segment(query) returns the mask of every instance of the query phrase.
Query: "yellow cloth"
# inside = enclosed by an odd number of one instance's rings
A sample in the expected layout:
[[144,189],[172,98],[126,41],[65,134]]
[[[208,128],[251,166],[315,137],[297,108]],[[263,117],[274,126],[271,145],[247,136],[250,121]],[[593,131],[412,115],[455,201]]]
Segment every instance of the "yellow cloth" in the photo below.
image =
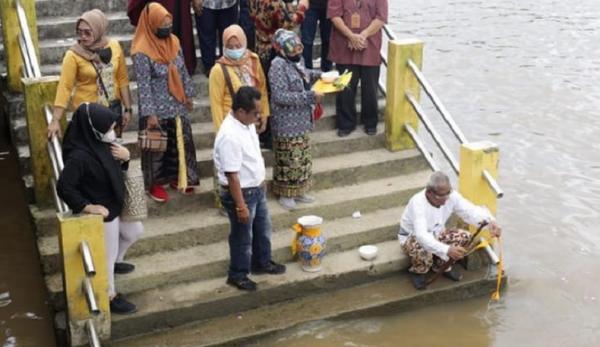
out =
[[348,72],[343,74],[339,77],[337,81],[331,83],[327,83],[320,79],[316,82],[314,84],[312,88],[313,91],[318,92],[322,94],[339,92],[348,86],[351,80],[352,76],[352,72]]
[[[63,60],[60,78],[54,103],[54,106],[75,110],[81,104],[85,102],[98,102],[98,92],[96,80],[97,76],[95,69],[90,62],[70,50],[65,53]],[[125,56],[119,42],[113,39],[110,39],[107,47],[111,47],[112,51],[112,57],[111,62],[114,68],[115,97],[120,100],[120,88],[129,86],[129,82],[125,60]]]
[[[232,97],[229,92],[221,66],[217,64],[211,70],[209,77],[209,94],[212,118],[215,132],[220,128],[221,124],[226,116],[230,112],[232,105]],[[255,60],[255,66],[257,67],[259,84],[257,87],[261,94],[261,115],[265,118],[270,116],[270,110],[267,91],[266,79],[257,55],[253,53],[251,59]],[[236,72],[234,67],[230,66],[225,66],[227,67],[234,91],[236,91],[243,85]]]

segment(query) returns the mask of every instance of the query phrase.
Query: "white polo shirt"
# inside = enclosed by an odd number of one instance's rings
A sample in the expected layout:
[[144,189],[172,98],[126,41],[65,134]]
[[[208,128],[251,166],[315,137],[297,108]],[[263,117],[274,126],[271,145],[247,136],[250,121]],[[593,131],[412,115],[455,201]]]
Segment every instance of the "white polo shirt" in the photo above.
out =
[[216,136],[213,153],[213,159],[218,175],[218,180],[221,185],[229,185],[225,172],[237,172],[239,177],[242,188],[258,187],[265,179],[265,166],[260,147],[259,140],[254,124],[249,125],[245,125],[236,119],[230,111],[224,120]]

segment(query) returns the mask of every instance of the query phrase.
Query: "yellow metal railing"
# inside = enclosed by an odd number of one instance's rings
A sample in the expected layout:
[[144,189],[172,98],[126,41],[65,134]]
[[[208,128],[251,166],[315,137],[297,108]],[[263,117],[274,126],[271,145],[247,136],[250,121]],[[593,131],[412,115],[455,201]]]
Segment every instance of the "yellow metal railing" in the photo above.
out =
[[[429,166],[437,172],[439,167],[417,132],[419,123],[423,125],[459,178],[459,190],[463,196],[476,204],[487,206],[494,215],[497,208],[497,199],[502,197],[504,193],[497,181],[499,149],[497,145],[489,141],[469,142],[437,95],[421,70],[423,53],[423,42],[416,39],[398,39],[389,27],[384,26],[385,37],[388,42],[386,54],[382,47],[382,66],[387,69],[384,82],[379,83],[380,90],[386,97],[386,147],[393,151],[417,147],[424,156]],[[458,162],[443,139],[434,127],[419,102],[421,90],[425,92],[460,144],[460,157]]]
[[[0,0],[0,6],[9,81],[11,91],[23,91],[26,108],[27,125],[29,134],[30,155],[35,186],[36,204],[44,206],[54,202],[58,212],[60,249],[63,260],[63,286],[68,308],[68,323],[71,346],[88,345],[94,347],[101,347],[100,338],[106,339],[110,338],[110,318],[103,220],[101,216],[93,215],[73,216],[66,205],[58,196],[56,189],[56,183],[64,166],[60,140],[55,135],[48,141],[46,129],[52,118],[52,113],[49,104],[54,100],[58,77],[42,77],[36,46],[37,36],[35,21],[35,8],[33,0]],[[14,44],[19,49],[15,51]]]

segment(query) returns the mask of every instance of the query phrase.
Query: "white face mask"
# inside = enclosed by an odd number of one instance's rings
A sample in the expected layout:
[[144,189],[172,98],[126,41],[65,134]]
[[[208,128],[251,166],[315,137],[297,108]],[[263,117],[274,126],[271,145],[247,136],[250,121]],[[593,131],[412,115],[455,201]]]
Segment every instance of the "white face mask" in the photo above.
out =
[[105,143],[112,143],[116,141],[116,134],[113,128],[106,133],[104,134],[100,140]]

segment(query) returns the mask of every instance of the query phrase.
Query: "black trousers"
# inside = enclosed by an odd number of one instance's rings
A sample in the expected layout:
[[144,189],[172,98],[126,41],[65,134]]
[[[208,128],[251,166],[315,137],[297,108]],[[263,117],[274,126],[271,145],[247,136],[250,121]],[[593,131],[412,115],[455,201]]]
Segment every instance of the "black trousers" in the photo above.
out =
[[336,64],[337,70],[341,73],[347,70],[353,73],[350,85],[343,91],[337,94],[336,100],[337,128],[340,130],[346,130],[350,131],[354,130],[357,126],[356,94],[359,81],[361,85],[361,121],[366,129],[375,129],[378,122],[378,104],[377,100],[378,82],[380,70],[380,66],[343,65],[341,64]]

